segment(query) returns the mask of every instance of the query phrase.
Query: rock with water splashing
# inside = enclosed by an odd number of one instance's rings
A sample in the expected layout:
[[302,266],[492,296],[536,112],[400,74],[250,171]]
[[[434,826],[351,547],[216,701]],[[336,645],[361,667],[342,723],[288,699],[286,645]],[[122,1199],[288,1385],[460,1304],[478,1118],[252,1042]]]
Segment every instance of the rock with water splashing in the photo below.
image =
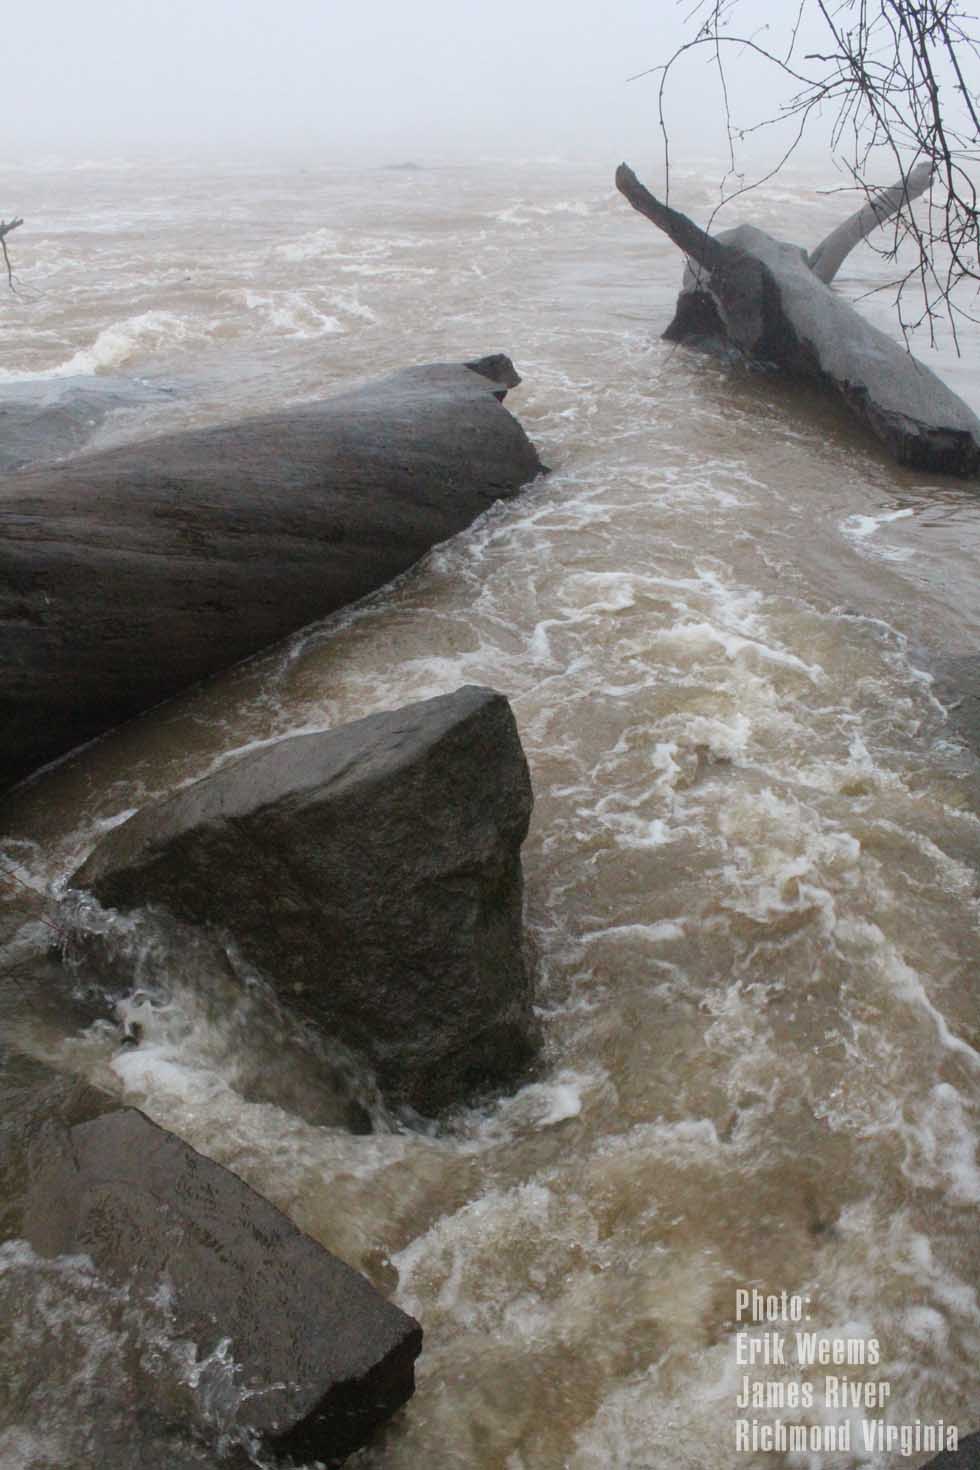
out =
[[160,904],[181,920],[230,934],[243,957],[275,984],[283,1000],[366,1059],[389,1101],[429,1114],[515,1076],[534,1054],[536,1032],[523,944],[521,848],[533,803],[527,766],[508,700],[488,688],[468,688],[325,732],[295,736],[248,753],[163,801],[151,805],[104,837],[72,880],[118,910]]
[[77,745],[390,581],[435,545],[465,528],[494,501],[511,496],[543,469],[533,447],[501,400],[519,379],[509,359],[499,354],[473,363],[414,367],[325,401],[238,424],[174,434],[6,477],[0,489],[0,790]]
[[107,419],[149,405],[165,403],[173,396],[173,388],[153,385],[143,380],[79,375],[5,382],[0,393],[0,473],[49,461],[80,451],[92,440]]
[[[203,1429],[210,1423],[215,1433],[256,1433],[275,1452],[338,1465],[411,1396],[422,1333],[418,1323],[382,1297],[367,1280],[310,1239],[240,1179],[130,1108],[67,1129],[48,1131],[35,1149],[34,1172],[25,1220],[25,1235],[41,1256],[88,1256],[104,1280],[128,1287],[131,1298],[166,1311],[169,1338],[195,1345],[196,1354],[187,1361],[188,1381],[195,1383]],[[144,1404],[140,1411],[167,1417],[166,1382],[160,1382],[161,1404]]]

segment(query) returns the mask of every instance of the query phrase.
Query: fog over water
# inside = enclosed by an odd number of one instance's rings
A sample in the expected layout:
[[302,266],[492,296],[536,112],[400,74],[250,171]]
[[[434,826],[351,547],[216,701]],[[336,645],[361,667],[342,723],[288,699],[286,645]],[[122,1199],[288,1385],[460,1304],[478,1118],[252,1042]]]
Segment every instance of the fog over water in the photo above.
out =
[[[639,155],[655,147],[657,78],[627,83],[629,75],[661,63],[692,31],[684,20],[691,7],[666,0],[618,0],[609,7],[578,0],[537,0],[521,6],[494,6],[479,0],[421,0],[411,6],[384,0],[358,6],[331,0],[284,0],[273,7],[256,0],[99,1],[81,7],[66,0],[41,0],[37,5],[12,7],[4,22],[6,56],[4,152],[7,158],[35,157],[47,150],[63,153],[190,150],[208,156],[224,149],[259,156],[277,151],[381,162],[422,154],[452,157],[556,152],[588,157]],[[692,61],[669,95],[670,117],[685,150],[721,152],[720,93],[708,56]],[[774,104],[781,88],[769,69],[742,52],[732,80],[732,105],[756,113],[761,94]],[[763,40],[773,35],[771,7],[749,0],[740,14],[746,33]]]

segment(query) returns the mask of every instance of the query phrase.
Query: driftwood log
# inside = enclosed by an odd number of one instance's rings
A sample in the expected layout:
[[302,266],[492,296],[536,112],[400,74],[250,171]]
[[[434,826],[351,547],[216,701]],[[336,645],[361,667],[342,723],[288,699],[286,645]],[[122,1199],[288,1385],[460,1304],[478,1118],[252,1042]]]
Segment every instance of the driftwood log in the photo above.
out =
[[810,255],[747,224],[712,237],[684,215],[654,198],[624,163],[616,173],[616,185],[632,206],[668,235],[689,259],[674,318],[663,336],[693,346],[720,345],[752,362],[831,387],[872,430],[899,462],[920,469],[968,477],[980,470],[980,419],[938,377],[890,337],[866,321],[829,285],[845,257],[861,239],[928,185],[931,171],[926,164],[878,195],[827,237]]
[[323,402],[230,426],[180,433],[10,475],[0,485],[0,790],[80,743],[392,580],[433,546],[463,529],[496,499],[511,497],[542,469],[534,447],[500,400],[519,379],[510,360],[500,354],[475,363],[414,367]]

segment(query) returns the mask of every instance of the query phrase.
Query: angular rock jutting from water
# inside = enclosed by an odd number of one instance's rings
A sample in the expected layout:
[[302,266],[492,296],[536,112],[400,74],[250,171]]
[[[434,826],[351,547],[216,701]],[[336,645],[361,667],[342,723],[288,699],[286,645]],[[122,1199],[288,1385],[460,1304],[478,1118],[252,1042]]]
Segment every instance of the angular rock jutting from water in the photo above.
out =
[[[918,469],[969,477],[980,472],[980,420],[958,396],[901,345],[867,321],[821,277],[821,253],[830,240],[811,255],[748,224],[710,236],[686,216],[655,199],[624,163],[616,172],[616,185],[635,209],[663,230],[689,258],[674,318],[663,334],[666,339],[698,346],[721,345],[753,362],[831,387],[872,430],[899,462]],[[839,261],[824,262],[831,274]]]
[[509,359],[500,354],[471,363],[413,367],[322,402],[231,425],[174,434],[7,476],[0,489],[0,791],[75,746],[390,581],[435,545],[466,527],[495,500],[513,495],[544,468],[518,421],[500,404],[508,389],[520,381]]
[[198,1362],[230,1355],[237,1367],[231,1430],[257,1432],[274,1451],[337,1465],[411,1396],[422,1335],[418,1322],[384,1299],[369,1281],[313,1241],[245,1183],[133,1109],[123,1109],[68,1129],[50,1128],[37,1142],[24,1231],[35,1251],[44,1256],[89,1256],[101,1278],[128,1288],[138,1301],[167,1304],[173,1337],[195,1343]]
[[532,1057],[537,1042],[529,975],[523,950],[521,847],[533,802],[528,770],[510,706],[502,694],[468,685],[458,691],[322,733],[287,738],[237,758],[217,772],[146,808],[105,836],[71,881],[119,910],[157,903],[184,921],[228,932],[246,960],[270,979],[287,1005],[366,1058],[388,1100],[429,1114],[514,1077]]

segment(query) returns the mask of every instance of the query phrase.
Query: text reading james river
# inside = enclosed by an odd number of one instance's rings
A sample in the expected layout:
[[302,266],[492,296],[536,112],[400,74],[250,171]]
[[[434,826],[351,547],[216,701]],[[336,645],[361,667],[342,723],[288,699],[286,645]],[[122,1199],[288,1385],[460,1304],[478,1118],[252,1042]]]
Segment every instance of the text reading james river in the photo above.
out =
[[[736,1322],[745,1324],[736,1331],[734,1345],[738,1385],[735,1397],[735,1448],[738,1453],[859,1451],[906,1456],[958,1448],[958,1429],[942,1420],[902,1419],[895,1411],[891,1381],[845,1370],[876,1368],[882,1363],[881,1345],[874,1335],[845,1335],[809,1328],[811,1299],[805,1295],[764,1295],[753,1287],[736,1290]],[[757,1418],[757,1411],[777,1411],[776,1417]],[[782,1418],[784,1411],[800,1412],[801,1418]]]

